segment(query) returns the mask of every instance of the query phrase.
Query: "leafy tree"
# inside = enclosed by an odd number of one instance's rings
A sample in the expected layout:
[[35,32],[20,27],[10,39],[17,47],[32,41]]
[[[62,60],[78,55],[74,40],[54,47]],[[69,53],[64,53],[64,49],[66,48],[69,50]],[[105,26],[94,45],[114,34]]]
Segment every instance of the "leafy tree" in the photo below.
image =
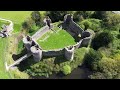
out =
[[36,25],[36,26],[40,26],[41,19],[41,15],[39,11],[33,11],[31,14],[31,18],[35,21]]
[[90,27],[92,23],[90,21],[86,20],[85,20],[80,23],[83,25],[84,25],[84,30],[86,30]]
[[86,19],[78,23],[82,28],[85,28],[85,25],[83,24],[87,24],[87,27],[86,28],[92,29],[94,31],[99,32],[97,31],[101,30],[101,20],[97,19]]
[[107,79],[111,79],[117,76],[120,72],[120,59],[118,60],[113,59],[109,58],[102,58],[98,63],[99,70],[103,73],[105,74],[103,75],[105,75]]
[[99,72],[96,72],[92,74],[93,75],[87,76],[91,79],[106,79],[105,75],[103,73]]
[[110,11],[95,11],[92,17],[98,19],[105,20],[103,19],[107,18],[108,14],[109,16]]
[[22,28],[26,30],[27,30],[27,32],[31,31],[32,30],[32,26],[36,23],[30,18],[26,18],[28,19],[26,20],[22,23]]
[[65,65],[65,67],[64,65],[61,71],[66,75],[70,74],[71,72],[71,67],[69,65]]
[[61,20],[62,22],[64,18],[64,16],[68,13],[70,12],[67,11],[46,11],[46,15],[50,17],[52,21],[53,22],[57,22]]
[[93,70],[97,70],[98,68],[98,64],[97,64],[100,59],[101,61],[102,56],[101,53],[91,48],[90,48],[89,52],[85,55],[84,59],[85,63],[87,66],[88,67],[92,69]]
[[104,47],[108,46],[109,43],[113,41],[113,37],[111,33],[107,31],[104,32],[103,32],[96,34],[96,35],[92,41],[92,47],[96,50],[101,47],[106,46]]
[[90,18],[94,12],[95,11],[76,11],[74,14],[74,20],[78,22],[78,21],[82,21],[84,19]]
[[114,28],[117,27],[120,29],[119,25],[120,26],[119,22],[120,24],[120,15],[118,14],[111,14],[109,15],[103,20],[104,22],[105,27],[111,28],[114,27]]

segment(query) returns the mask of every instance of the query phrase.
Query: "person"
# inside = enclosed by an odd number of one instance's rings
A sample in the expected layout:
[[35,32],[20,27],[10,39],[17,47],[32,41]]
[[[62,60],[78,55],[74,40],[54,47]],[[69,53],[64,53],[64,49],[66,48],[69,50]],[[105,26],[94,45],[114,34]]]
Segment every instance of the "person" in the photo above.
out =
[[45,20],[46,24],[46,26],[47,24],[50,30],[51,28],[51,24],[50,26],[51,20],[48,15],[45,19],[46,21]]

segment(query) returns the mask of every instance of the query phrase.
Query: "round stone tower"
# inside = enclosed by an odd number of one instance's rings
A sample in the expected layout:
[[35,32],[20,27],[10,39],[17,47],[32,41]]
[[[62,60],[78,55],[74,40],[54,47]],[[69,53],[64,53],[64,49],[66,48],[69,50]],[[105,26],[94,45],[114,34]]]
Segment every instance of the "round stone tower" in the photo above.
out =
[[24,45],[27,50],[30,51],[30,49],[32,45],[32,41],[31,37],[27,36],[28,37],[24,37],[23,40]]
[[91,38],[92,37],[90,32],[86,30],[84,32],[83,30],[81,37],[82,35],[83,42],[82,40],[81,46],[88,46],[89,42],[90,42]]
[[38,62],[42,59],[42,50],[36,45],[37,46],[32,46],[30,50],[31,50],[33,56],[35,61]]
[[65,57],[67,60],[71,60],[72,61],[74,57],[74,48],[75,50],[74,46],[69,46],[71,47],[66,47],[65,50]]

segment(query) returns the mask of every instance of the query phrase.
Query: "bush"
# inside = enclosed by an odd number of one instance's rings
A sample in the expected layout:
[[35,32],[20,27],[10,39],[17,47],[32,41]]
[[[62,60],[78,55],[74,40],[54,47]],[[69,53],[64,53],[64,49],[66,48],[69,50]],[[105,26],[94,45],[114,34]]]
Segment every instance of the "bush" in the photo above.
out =
[[104,32],[96,34],[96,35],[92,41],[92,47],[96,50],[100,48],[101,47],[103,47],[106,46],[104,47],[108,46],[109,43],[113,41],[113,37],[111,33],[109,32],[105,32],[104,30]]
[[41,24],[41,15],[39,11],[33,11],[31,14],[31,18],[33,19],[36,24],[36,26],[40,26]]
[[80,23],[84,25],[84,30],[86,30],[91,26],[91,22],[87,21],[89,20],[85,20]]
[[106,17],[112,13],[111,11],[95,11],[93,15],[92,16],[92,17],[97,19],[104,20],[106,18],[108,18]]
[[46,11],[46,15],[50,17],[52,22],[57,22],[61,20],[62,22],[64,20],[64,16],[69,12],[66,11]]
[[91,69],[93,70],[97,70],[98,68],[98,61],[100,61],[102,57],[101,53],[91,48],[90,48],[89,52],[86,54],[84,58],[86,66]]
[[118,34],[117,38],[120,39],[120,34]]
[[95,72],[97,73],[93,73],[92,75],[88,76],[90,79],[106,79],[106,78],[103,73],[99,72]]
[[65,65],[65,67],[64,65],[61,71],[66,75],[70,74],[71,72],[71,67],[69,65]]
[[94,31],[99,31],[101,28],[101,20],[97,19],[86,19],[79,23],[80,26],[85,29],[85,24],[87,24],[88,28],[93,30]]
[[74,19],[77,23],[78,22],[91,17],[93,15],[94,11],[76,11],[74,14]]
[[32,28],[32,27],[35,23],[31,18],[27,18],[22,24],[22,27],[25,31],[26,29],[28,33]]
[[23,72],[21,72],[17,69],[13,70],[11,70],[11,72],[14,77],[14,79],[28,79],[29,77],[29,75]]
[[[103,20],[105,27],[111,28],[117,25],[120,23],[120,15],[118,14],[111,14],[107,16],[108,17]],[[117,27],[118,27],[118,26],[117,26]],[[119,27],[119,28],[120,28],[120,27]]]
[[69,60],[70,63],[69,64],[72,70],[73,70],[79,66],[81,66],[84,62],[84,57],[88,49],[85,47],[81,47],[83,48],[76,49],[74,54],[74,58],[73,61],[70,62]]
[[99,71],[100,70],[103,74],[104,72],[104,74],[107,79],[111,79],[117,76],[120,72],[120,59],[118,60],[113,59],[109,58],[104,58],[102,59],[98,62]]

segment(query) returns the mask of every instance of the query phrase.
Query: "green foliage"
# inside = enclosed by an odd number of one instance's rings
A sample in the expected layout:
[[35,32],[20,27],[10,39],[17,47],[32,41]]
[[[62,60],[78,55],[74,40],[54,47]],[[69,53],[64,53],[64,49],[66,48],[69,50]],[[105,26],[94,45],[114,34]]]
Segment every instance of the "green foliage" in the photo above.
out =
[[35,23],[31,18],[27,18],[25,21],[25,22],[22,23],[22,27],[23,29],[27,29],[28,31],[28,33],[31,28]]
[[97,19],[104,20],[106,17],[107,19],[107,16],[111,14],[111,11],[95,11],[92,17]]
[[[75,56],[73,61],[69,61],[64,58],[64,56],[55,57],[49,58],[44,59],[37,63],[30,65],[29,63],[29,67],[28,67],[25,69],[24,69],[26,72],[27,73],[31,76],[42,76],[49,77],[49,74],[50,76],[53,72],[57,73],[61,71],[64,71],[62,72],[66,75],[72,72],[72,70],[73,70],[79,66],[77,65],[82,65],[84,61],[84,56],[87,50],[88,49],[84,47],[82,48],[81,48],[75,51]],[[30,62],[29,60],[26,62]]]
[[16,70],[11,70],[12,76],[13,74],[14,79],[28,79],[29,77],[30,76],[26,73],[24,72],[20,72],[17,68]]
[[95,11],[76,11],[74,14],[74,20],[78,22],[83,20],[87,18],[90,18],[94,12]]
[[64,16],[68,13],[70,12],[67,11],[46,11],[46,15],[50,17],[53,23],[54,22],[63,21],[64,20]]
[[17,52],[18,54],[22,52],[20,51],[22,51],[24,46],[22,45],[24,45],[22,39],[18,44],[18,48]]
[[24,30],[31,35],[32,35],[41,27],[37,25],[37,27],[34,21],[32,20],[34,19],[28,18],[25,20],[26,21],[22,23],[22,26],[23,30]]
[[[108,17],[103,20],[105,27],[107,26],[109,28],[114,28],[112,29],[116,28],[120,29],[119,25],[120,21],[120,15],[118,14],[111,14],[107,16]],[[117,28],[116,26],[117,24]]]
[[92,41],[92,47],[96,50],[100,48],[101,47],[102,47],[106,46],[104,47],[108,46],[109,43],[113,41],[113,37],[111,33],[106,31],[102,32],[97,34],[96,35]]
[[85,20],[80,23],[84,25],[84,30],[86,30],[91,26],[91,22],[87,21],[89,20]]
[[117,38],[120,39],[120,34],[119,35],[118,33]]
[[74,55],[74,59],[71,63],[72,70],[73,69],[78,67],[78,65],[82,65],[84,62],[84,57],[86,54],[88,49],[84,47],[80,48],[76,50],[75,51]]
[[116,77],[116,74],[117,76],[120,72],[120,59],[118,60],[113,59],[109,58],[105,58],[101,59],[98,63],[98,64],[100,71],[104,73],[106,77],[106,78],[111,79],[115,77]]
[[103,73],[99,72],[95,72],[97,73],[94,73],[88,77],[91,79],[106,79],[106,78]]
[[101,28],[101,20],[97,19],[86,19],[82,21],[79,23],[80,26],[85,29],[85,28],[86,23],[88,28],[93,30],[94,31],[99,31]]
[[97,63],[100,59],[101,61],[102,56],[101,53],[91,48],[90,48],[89,52],[85,55],[84,59],[85,61],[85,65],[86,63],[87,67],[91,68],[93,70],[97,70],[98,68],[98,64]]
[[37,63],[30,66],[31,67],[27,69],[26,72],[31,76],[44,76],[49,77],[47,76],[51,75],[54,70],[54,66],[55,66],[54,62],[54,58],[50,58],[46,59],[42,59],[44,60]]
[[116,79],[120,79],[120,73],[118,74],[113,78]]
[[61,71],[66,75],[70,74],[71,72],[71,67],[69,65],[65,65],[65,67],[64,65]]
[[31,18],[35,21],[36,25],[36,26],[40,26],[41,19],[41,15],[39,11],[33,11],[31,14]]

